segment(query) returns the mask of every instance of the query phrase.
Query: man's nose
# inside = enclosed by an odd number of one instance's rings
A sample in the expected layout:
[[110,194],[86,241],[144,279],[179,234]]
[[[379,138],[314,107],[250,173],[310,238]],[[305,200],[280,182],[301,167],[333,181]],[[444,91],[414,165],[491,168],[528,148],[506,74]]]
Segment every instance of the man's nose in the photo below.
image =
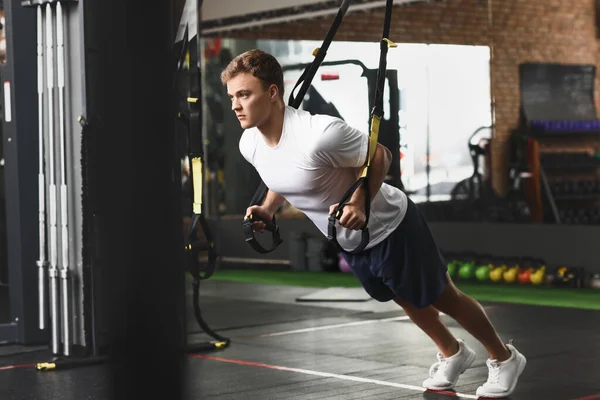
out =
[[234,98],[232,101],[232,105],[231,109],[234,111],[239,110],[241,108],[238,100]]

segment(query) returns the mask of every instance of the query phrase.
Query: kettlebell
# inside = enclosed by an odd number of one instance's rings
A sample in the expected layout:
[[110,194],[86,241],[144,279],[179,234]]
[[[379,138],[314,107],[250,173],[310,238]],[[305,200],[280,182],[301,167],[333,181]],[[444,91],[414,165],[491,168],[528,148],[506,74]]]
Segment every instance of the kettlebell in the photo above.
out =
[[518,277],[519,283],[524,284],[528,284],[532,281],[530,280],[531,278],[532,268],[525,268],[527,269],[523,269],[519,272]]
[[506,269],[506,265],[500,265],[502,266],[497,266],[492,268],[490,272],[490,277],[491,281],[496,282],[500,282],[502,279],[503,274]]
[[512,267],[503,273],[503,275],[504,281],[508,283],[512,283],[516,281],[518,272],[518,267]]
[[461,279],[469,280],[472,279],[475,275],[475,266],[473,262],[469,262],[462,265],[459,270],[459,275]]
[[482,265],[477,268],[475,273],[476,277],[479,281],[485,281],[489,279],[490,279],[490,266],[488,265]]
[[543,283],[544,282],[546,266],[544,265],[539,268],[531,273],[530,276],[530,282],[535,285],[539,285]]
[[454,260],[449,263],[448,264],[448,273],[452,279],[453,277],[454,279],[457,270],[457,266],[458,262]]

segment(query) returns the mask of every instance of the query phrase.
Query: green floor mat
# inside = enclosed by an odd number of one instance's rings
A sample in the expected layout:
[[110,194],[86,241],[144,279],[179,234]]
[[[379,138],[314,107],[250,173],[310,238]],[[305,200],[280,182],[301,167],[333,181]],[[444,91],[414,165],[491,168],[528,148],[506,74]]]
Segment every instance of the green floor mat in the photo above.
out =
[[[600,310],[600,290],[560,288],[553,287],[525,285],[493,284],[457,281],[456,285],[465,293],[480,301],[499,302],[534,305],[538,305]],[[335,287],[360,287],[359,281],[351,274],[341,273],[291,271],[230,270],[218,270],[211,279],[217,280],[252,283],[284,285],[306,287],[322,288]]]

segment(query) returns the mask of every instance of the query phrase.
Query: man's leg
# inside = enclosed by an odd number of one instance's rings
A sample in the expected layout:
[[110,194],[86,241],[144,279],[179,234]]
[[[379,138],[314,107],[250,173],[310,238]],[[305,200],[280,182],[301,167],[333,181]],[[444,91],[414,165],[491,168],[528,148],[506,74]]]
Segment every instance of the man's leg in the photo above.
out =
[[440,320],[438,310],[432,306],[419,309],[412,306],[400,298],[395,298],[394,301],[403,308],[405,312],[414,323],[432,339],[439,349],[441,354],[447,358],[455,354],[459,348],[458,341],[449,330],[447,326]]
[[396,298],[395,302],[401,306],[414,323],[426,333],[435,343],[443,356],[447,358],[455,354],[459,349],[457,340],[452,334],[444,323],[439,319],[439,310],[453,318],[466,330],[486,347],[491,359],[503,361],[510,357],[510,352],[500,338],[488,318],[485,312],[479,303],[456,288],[449,276],[448,283],[443,292],[433,305],[420,309],[412,306],[400,298]]
[[477,389],[477,395],[485,397],[503,397],[511,395],[526,364],[526,358],[511,345],[506,346],[501,340],[480,304],[457,289],[448,276],[448,282],[439,298],[430,306],[419,309],[410,305],[400,298],[395,299],[396,303],[403,307],[408,316],[427,334],[432,338],[440,350],[439,361],[433,365],[430,371],[430,377],[423,382],[424,387],[436,390],[443,390],[453,388],[458,378],[471,364],[475,357],[474,351],[461,341],[457,340],[439,318],[439,311],[443,312],[453,318],[466,330],[483,344],[489,352],[490,356],[486,363],[489,369],[488,381]]
[[445,324],[439,319],[439,311],[431,305],[424,308],[416,308],[400,298],[394,298],[395,302],[403,308],[412,321],[432,339],[439,349],[438,357],[438,362],[434,363],[430,369],[428,378],[423,382],[423,386],[428,389],[435,390],[448,390],[454,387],[459,377],[465,370],[471,366],[476,356],[475,352],[471,349],[461,340],[456,339]]
[[456,288],[450,277],[447,275],[448,282],[443,292],[433,305],[437,309],[453,318],[455,320],[474,337],[483,344],[490,355],[490,358],[501,362],[506,360],[512,355],[499,336],[486,314],[483,308],[479,303]]

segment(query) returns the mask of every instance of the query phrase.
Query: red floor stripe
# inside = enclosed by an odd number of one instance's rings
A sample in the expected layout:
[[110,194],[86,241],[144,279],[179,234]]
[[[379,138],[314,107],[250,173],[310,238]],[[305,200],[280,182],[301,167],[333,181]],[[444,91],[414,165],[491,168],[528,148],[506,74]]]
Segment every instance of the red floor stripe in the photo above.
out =
[[592,395],[575,399],[572,400],[587,400],[600,399],[600,393],[598,394]]
[[6,370],[10,370],[15,369],[33,367],[37,365],[38,364],[24,364],[20,365],[2,366],[0,366],[0,371]]
[[[229,363],[263,368],[275,370],[294,372],[323,377],[339,379],[343,380],[374,384],[394,387],[409,390],[421,392],[421,393],[426,391],[425,389],[419,386],[392,382],[386,382],[374,379],[366,378],[362,378],[357,376],[329,373],[303,369],[272,365],[226,358],[195,354],[189,354],[190,357],[209,360]],[[478,398],[478,396],[461,393],[449,391],[432,391],[435,393],[447,395],[455,397],[474,399]]]
[[189,354],[189,356],[202,359],[206,359],[216,361],[231,363],[241,365],[251,366],[279,370],[285,370],[294,371],[294,369],[285,367],[276,366],[265,364],[253,362],[223,358],[196,354]]

